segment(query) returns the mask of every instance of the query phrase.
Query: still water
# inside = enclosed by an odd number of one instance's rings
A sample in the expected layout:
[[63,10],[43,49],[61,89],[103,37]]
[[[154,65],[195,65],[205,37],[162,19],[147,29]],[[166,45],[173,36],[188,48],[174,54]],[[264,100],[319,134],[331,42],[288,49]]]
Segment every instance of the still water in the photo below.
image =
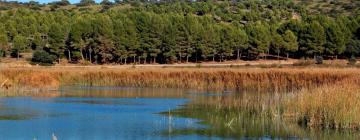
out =
[[[30,97],[18,97],[0,98],[0,140],[51,140],[53,134],[60,140],[101,140],[138,139],[142,140],[151,139],[179,139],[183,140],[200,139],[330,139],[346,139],[359,138],[355,133],[341,133],[329,131],[318,131],[308,130],[295,124],[290,125],[279,121],[269,120],[258,118],[248,118],[232,112],[220,113],[211,108],[198,108],[194,105],[189,109],[185,109],[184,105],[198,102],[208,102],[215,98],[223,96],[226,98],[233,98],[237,97],[230,93],[220,94],[201,93],[189,90],[171,89],[141,88],[113,87],[65,87],[58,91],[34,94]],[[177,112],[185,112],[185,114],[180,114]],[[236,121],[232,120],[237,117]]]
[[[158,114],[161,112],[168,112],[173,109],[177,108],[181,105],[186,103],[189,100],[178,96],[179,91],[168,97],[157,97],[153,94],[159,91],[144,92],[144,89],[118,88],[108,88],[110,89],[101,88],[87,89],[81,88],[79,89],[64,89],[60,94],[54,93],[48,94],[53,97],[24,97],[0,98],[0,139],[17,140],[35,139],[40,140],[50,140],[53,134],[60,140],[95,140],[130,139],[199,139],[205,137],[197,135],[177,136],[168,135],[173,129],[186,128],[197,128],[206,127],[197,123],[199,120],[188,118],[180,118]],[[124,94],[122,95],[113,96],[117,98],[111,98],[112,94]],[[58,94],[58,98],[53,96]]]

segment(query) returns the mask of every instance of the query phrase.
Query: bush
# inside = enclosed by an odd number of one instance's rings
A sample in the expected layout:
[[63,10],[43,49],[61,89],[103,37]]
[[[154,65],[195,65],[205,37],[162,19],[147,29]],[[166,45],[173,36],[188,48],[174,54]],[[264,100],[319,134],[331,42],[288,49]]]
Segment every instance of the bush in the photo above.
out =
[[357,61],[355,57],[353,56],[351,56],[348,60],[348,64],[351,65],[355,65]]
[[44,51],[35,51],[33,54],[33,56],[31,60],[34,64],[47,65],[52,65],[55,60],[55,57]]
[[323,57],[321,56],[316,56],[315,59],[316,63],[314,64],[323,64]]
[[293,66],[309,66],[313,64],[314,62],[310,60],[300,60],[298,61],[293,63]]
[[58,1],[55,1],[49,4],[51,5],[64,6],[70,5],[71,3],[67,0],[62,0]]
[[71,60],[68,61],[70,61],[73,62],[71,61],[77,62],[82,59],[81,54],[81,52],[77,51],[73,51],[75,52],[72,52]]
[[13,7],[5,6],[0,6],[0,11],[11,10],[12,8]]
[[[17,58],[18,56],[18,50],[14,48],[12,50],[11,48],[10,56],[13,58]],[[22,56],[20,53],[19,55],[20,59]]]

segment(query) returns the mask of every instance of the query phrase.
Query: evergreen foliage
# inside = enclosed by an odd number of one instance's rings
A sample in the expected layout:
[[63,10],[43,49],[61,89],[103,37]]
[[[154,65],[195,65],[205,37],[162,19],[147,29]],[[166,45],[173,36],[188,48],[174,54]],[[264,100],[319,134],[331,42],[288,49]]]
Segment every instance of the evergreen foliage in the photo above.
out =
[[[272,55],[280,57],[304,58],[315,58],[320,55],[326,58],[360,56],[360,17],[359,12],[355,7],[351,15],[340,12],[330,14],[326,12],[316,14],[303,3],[294,4],[291,0],[277,0],[255,1],[250,0],[238,1],[197,1],[193,2],[171,1],[150,1],[146,2],[132,1],[116,1],[115,3],[105,0],[101,2],[102,6],[112,6],[105,9],[93,9],[99,5],[92,0],[81,0],[77,7],[69,4],[67,0],[62,0],[48,5],[58,5],[57,9],[47,10],[36,10],[28,8],[26,4],[6,10],[0,14],[0,56],[11,54],[15,57],[21,57],[20,52],[44,51],[54,56],[59,60],[65,58],[72,62],[86,61],[99,64],[106,63],[164,63],[185,62],[218,61],[248,59],[258,59],[265,55]],[[8,4],[13,4],[9,2],[1,2]]]

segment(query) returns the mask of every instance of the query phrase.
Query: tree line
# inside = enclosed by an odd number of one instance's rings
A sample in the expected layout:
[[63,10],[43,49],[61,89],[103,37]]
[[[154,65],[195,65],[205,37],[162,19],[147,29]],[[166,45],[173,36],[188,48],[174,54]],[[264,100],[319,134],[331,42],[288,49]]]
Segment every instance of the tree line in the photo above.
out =
[[205,1],[189,2],[183,1],[131,2],[123,1],[119,4],[114,4],[109,8],[110,3],[102,2],[103,9],[95,10],[54,9],[50,11],[36,10],[25,8],[19,8],[0,12],[0,53],[2,57],[9,56],[20,58],[22,52],[33,52],[34,56],[48,59],[47,61],[59,61],[64,58],[71,62],[87,62],[100,64],[109,63],[170,63],[179,62],[222,61],[243,59],[250,60],[257,59],[262,56],[272,55],[284,58],[309,58],[320,56],[336,59],[338,57],[357,57],[360,53],[360,16],[356,10],[352,16],[340,13],[334,15],[310,14],[306,8],[289,0],[273,0],[259,1],[245,0],[243,1]]

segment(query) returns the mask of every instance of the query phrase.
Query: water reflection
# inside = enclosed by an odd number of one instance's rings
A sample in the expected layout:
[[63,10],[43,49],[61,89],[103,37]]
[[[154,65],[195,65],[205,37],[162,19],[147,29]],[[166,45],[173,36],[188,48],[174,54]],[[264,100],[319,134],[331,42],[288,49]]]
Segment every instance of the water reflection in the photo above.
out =
[[[292,94],[258,93],[245,93],[224,92],[224,93],[196,91],[177,89],[143,88],[121,87],[64,87],[59,91],[55,91],[44,93],[34,93],[29,97],[0,98],[0,139],[51,139],[51,134],[55,133],[58,139],[74,140],[83,139],[193,139],[316,139],[360,139],[359,132],[322,130],[310,130],[283,118],[275,117],[269,119],[266,114],[254,115],[260,112],[266,112],[267,106],[277,104],[280,99]],[[281,113],[281,108],[274,108]]]
[[[160,112],[168,111],[179,108],[179,105],[188,103],[187,95],[183,92],[179,90],[160,90],[156,89],[150,90],[130,88],[122,89],[105,88],[95,89],[72,88],[63,89],[59,92],[35,93],[30,97],[22,97],[0,98],[1,107],[0,116],[2,115],[4,119],[0,120],[0,139],[6,139],[19,140],[36,138],[37,139],[51,139],[51,134],[55,133],[58,139],[74,140],[89,139],[95,140],[112,139],[202,139],[206,136],[192,135],[194,136],[176,136],[170,135],[174,129],[201,128],[206,127],[198,124],[196,119],[172,117],[158,114]],[[18,120],[18,118],[5,116],[21,116],[27,119]],[[162,134],[167,131],[167,135]]]
[[326,140],[331,139],[360,139],[360,133],[357,131],[347,131],[321,130],[309,129],[300,125],[288,118],[280,118],[280,115],[276,115],[276,113],[280,113],[282,109],[279,101],[290,96],[293,96],[293,93],[254,93],[244,92],[242,93],[229,93],[217,95],[213,94],[202,96],[194,96],[197,98],[192,98],[192,101],[182,108],[174,110],[172,115],[179,117],[190,118],[195,118],[203,121],[200,123],[211,127],[203,128],[177,129],[171,134],[176,135],[191,135],[195,134],[210,137],[217,137],[235,139],[322,139]]
[[59,93],[61,97],[88,97],[109,98],[187,98],[189,90],[180,89],[162,88],[146,88],[124,87],[63,87],[60,91]]

